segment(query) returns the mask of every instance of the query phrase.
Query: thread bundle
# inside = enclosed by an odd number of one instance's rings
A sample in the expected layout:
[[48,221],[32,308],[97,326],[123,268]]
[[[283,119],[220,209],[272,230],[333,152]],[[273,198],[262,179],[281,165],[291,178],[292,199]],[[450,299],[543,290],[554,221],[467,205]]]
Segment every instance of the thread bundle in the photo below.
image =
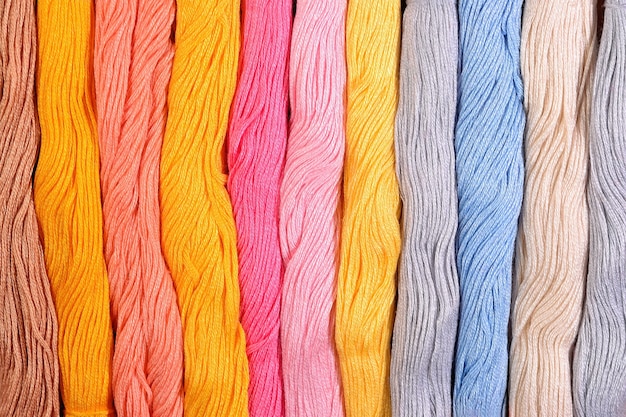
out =
[[456,0],[437,3],[414,0],[408,2],[404,13],[400,75],[400,98],[396,120],[396,137],[397,173],[403,205],[403,235],[398,278],[398,301],[395,319],[392,350],[391,389],[394,416],[452,416],[452,367],[456,338],[459,301],[458,279],[455,258],[455,239],[457,228],[457,198],[455,178],[454,133],[457,91],[458,31]]
[[[614,416],[626,413],[626,316],[620,277],[623,192],[621,134],[625,1],[606,0],[606,20],[592,99],[591,82],[595,63],[596,0],[482,0],[406,1],[400,61],[400,1],[298,0],[248,1],[152,0],[85,2],[6,0],[0,6],[0,302],[0,415],[89,416],[209,415],[214,416],[480,416],[505,415]],[[34,178],[34,205],[30,182],[37,153],[38,117],[41,122],[41,151]],[[510,303],[514,247],[516,251],[513,308]],[[398,306],[394,313],[395,271],[398,260]],[[524,104],[529,116],[523,156]],[[589,161],[589,228],[585,202]],[[39,67],[35,76],[36,33],[39,39]],[[402,234],[398,225],[402,197]],[[510,318],[512,345],[507,347]]]
[[5,0],[0,5],[0,198],[2,202],[0,209],[0,303],[3,307],[0,314],[0,416],[36,416],[51,417],[59,415],[59,371],[57,347],[58,326],[45,267],[43,253],[39,238],[32,193],[31,177],[35,162],[39,138],[39,128],[37,119],[34,86],[37,50],[35,2],[31,0]]
[[394,167],[393,127],[398,95],[397,76],[399,55],[400,15],[400,1],[351,0],[348,4],[346,22],[347,92],[346,119],[346,136],[343,183],[343,215],[341,227],[340,266],[337,285],[336,338],[346,416],[391,416],[391,406],[389,380],[390,347],[396,286],[395,275],[400,248],[399,211],[399,193]]
[[184,334],[185,389],[184,406],[185,416],[248,416],[247,392],[249,376],[244,332],[239,321],[239,291],[235,228],[231,205],[226,189],[224,146],[230,105],[235,91],[239,45],[239,2],[223,0],[185,0],[177,2],[175,50],[168,100],[169,111],[161,158],[161,210],[163,250],[176,287]]
[[228,190],[231,197],[237,229],[237,245],[239,260],[239,281],[241,289],[241,322],[246,335],[250,374],[249,409],[251,417],[283,416],[283,392],[281,370],[280,329],[280,314],[282,267],[278,227],[279,217],[279,193],[287,139],[288,84],[287,77],[292,14],[292,2],[288,0],[248,0],[242,3],[242,47],[240,55],[240,74],[231,113],[228,141]]
[[525,144],[527,167],[524,205],[520,225],[516,271],[516,296],[512,319],[510,416],[543,415],[573,416],[572,408],[570,355],[577,331],[582,305],[587,256],[588,225],[586,195],[588,152],[589,94],[595,34],[595,3],[591,0],[546,2],[529,0],[526,4],[523,26],[522,66],[525,82],[525,104],[528,114]]
[[93,7],[90,1],[64,2],[42,0],[37,2],[37,15],[39,50],[37,89],[38,108],[41,127],[41,146],[34,182],[35,207],[41,230],[46,265],[59,324],[59,358],[61,377],[61,392],[65,416],[101,416],[114,414],[110,380],[110,375],[113,338],[109,306],[109,290],[103,254],[101,206],[98,172],[98,143],[93,103],[93,78],[91,58],[93,50]]
[[626,204],[626,154],[624,146],[626,90],[626,2],[622,0],[607,0],[604,12],[604,22],[598,55],[592,94],[589,146],[590,165],[588,189],[589,215],[589,269],[586,282],[586,301],[577,341],[573,367],[574,405],[575,415],[593,417],[616,417],[626,414],[626,315],[624,275],[626,219],[622,213]]
[[282,296],[281,323],[281,336],[286,416],[343,416],[338,366],[335,355],[333,306],[336,292],[339,226],[339,195],[345,143],[344,106],[346,76],[345,59],[345,24],[346,0],[302,0],[298,2],[293,26],[289,77],[291,112],[291,123],[283,178],[280,194],[280,244],[285,266]]
[[514,244],[523,191],[523,177],[522,140],[525,118],[522,103],[523,91],[519,68],[521,1],[484,0],[460,0],[459,5],[460,57],[460,93],[455,143],[459,210],[457,261],[460,284],[460,317],[456,356],[454,395],[455,416],[499,416],[504,410],[508,360],[507,333]]
[[173,53],[170,32],[174,17],[174,2],[167,0],[141,0],[136,2],[116,1],[96,2],[96,16],[94,64],[100,150],[105,250],[111,293],[111,312],[115,334],[112,381],[117,416],[182,416],[183,381],[183,353],[181,324],[173,284],[161,253],[158,191],[160,150],[166,123],[166,97]]

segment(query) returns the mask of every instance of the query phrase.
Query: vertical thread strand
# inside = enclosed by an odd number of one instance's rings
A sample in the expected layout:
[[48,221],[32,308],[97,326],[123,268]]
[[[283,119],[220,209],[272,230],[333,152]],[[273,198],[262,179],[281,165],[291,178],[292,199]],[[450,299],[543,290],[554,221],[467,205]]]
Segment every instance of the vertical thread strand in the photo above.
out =
[[50,0],[38,0],[39,63],[37,91],[39,114],[41,125],[41,148],[35,176],[35,207],[41,228],[45,259],[59,322],[59,356],[61,375],[61,392],[66,416],[101,416],[114,414],[110,380],[111,361],[113,345],[112,329],[109,308],[109,288],[103,253],[97,134],[93,104],[92,44],[93,6],[89,1],[62,2]]
[[170,35],[174,17],[174,2],[169,0],[96,1],[96,26],[94,63],[100,149],[105,251],[110,283],[112,316],[115,330],[115,344],[112,373],[113,392],[118,416],[182,416],[183,349],[181,324],[173,285],[161,252],[160,241],[160,217],[158,191],[160,151],[165,128],[167,87],[170,76],[173,51]]
[[249,409],[251,417],[280,417],[284,415],[280,341],[280,311],[282,275],[283,271],[278,229],[279,215],[279,193],[287,139],[288,83],[287,74],[293,3],[289,0],[243,0],[243,39],[240,62],[240,74],[229,125],[228,158],[229,171],[228,188],[232,201],[237,230],[237,242],[239,261],[239,280],[241,288],[241,322],[246,333],[247,351],[250,372]]
[[459,288],[455,256],[455,240],[458,220],[455,172],[454,135],[457,99],[458,27],[456,1],[435,2],[410,0],[404,12],[402,50],[400,69],[400,98],[396,123],[396,142],[397,172],[403,204],[403,236],[398,279],[398,302],[393,336],[391,378],[393,415],[400,417],[452,416],[452,372],[457,329],[459,302]]
[[183,325],[185,370],[184,377],[185,396],[184,403],[185,417],[218,416],[232,417],[248,415],[247,391],[249,378],[245,336],[239,320],[240,300],[236,246],[236,233],[231,204],[226,188],[225,140],[230,106],[235,90],[239,44],[239,1],[217,0],[179,0],[177,4],[174,59],[168,99],[169,111],[162,150],[161,171],[161,204],[163,249],[176,287]]
[[298,0],[292,35],[289,78],[291,110],[292,115],[283,180],[281,185],[280,230],[281,251],[285,262],[281,317],[281,335],[286,417],[342,417],[343,413],[338,366],[335,355],[334,336],[334,306],[339,252],[338,247],[340,188],[345,143],[344,108],[346,75],[345,58],[345,0]]
[[512,320],[510,399],[509,413],[512,417],[540,415],[553,416],[573,416],[570,357],[581,316],[587,260],[588,220],[586,193],[588,155],[588,135],[591,69],[595,53],[595,0],[562,0],[549,2],[528,0],[525,7],[522,44],[522,68],[525,85],[525,104],[528,114],[525,147],[527,165],[525,194],[518,239],[514,306]]
[[626,217],[623,212],[626,205],[626,112],[626,0],[607,0],[605,4],[604,21],[595,74],[592,96],[589,152],[590,164],[588,191],[589,213],[589,269],[587,277],[586,303],[577,341],[573,370],[575,415],[590,417],[616,417],[626,415],[626,270]]
[[524,125],[523,90],[520,73],[521,0],[461,0],[459,4],[460,62],[459,104],[455,143],[459,208],[459,221],[457,247],[457,264],[460,282],[460,317],[455,371],[454,412],[458,417],[495,416],[504,413],[508,363],[507,338],[514,245],[523,192],[523,172],[522,142]]
[[0,310],[0,416],[30,416],[53,417],[59,415],[59,403],[58,326],[40,241],[32,194],[32,175],[38,147],[39,133],[35,99],[35,78],[37,47],[35,0],[4,0],[0,6],[0,202]]
[[336,339],[346,416],[359,417],[380,417],[392,415],[389,382],[390,347],[396,287],[395,276],[400,248],[399,211],[399,193],[395,170],[393,135],[398,93],[398,75],[401,11],[400,1],[378,0],[349,0],[346,22],[347,93],[345,161],[343,183],[343,210],[336,312]]

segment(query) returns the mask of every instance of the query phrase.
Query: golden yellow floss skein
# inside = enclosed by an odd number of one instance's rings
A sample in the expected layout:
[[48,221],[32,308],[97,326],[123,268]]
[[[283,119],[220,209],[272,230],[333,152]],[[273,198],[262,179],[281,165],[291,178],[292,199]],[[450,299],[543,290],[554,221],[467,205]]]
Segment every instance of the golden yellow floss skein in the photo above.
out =
[[338,281],[336,327],[336,342],[341,372],[346,416],[391,416],[391,404],[389,382],[390,346],[396,285],[395,276],[400,248],[400,232],[399,219],[400,197],[395,171],[394,142],[394,125],[398,96],[398,75],[401,10],[400,1],[376,0],[354,0],[349,2],[346,25],[347,93],[346,147],[343,189],[344,193],[340,267]]
[[66,416],[99,416],[114,415],[110,382],[110,374],[112,351],[112,329],[110,316],[108,283],[103,254],[102,223],[100,196],[98,145],[93,105],[93,75],[91,67],[93,5],[91,1],[65,1],[39,0],[38,7],[39,62],[37,83],[38,105],[41,128],[41,149],[35,176],[34,191],[35,205],[41,229],[46,266],[50,281],[59,323],[59,356],[61,375],[61,393]]
[[184,385],[185,390],[184,407],[186,417],[205,416],[247,416],[248,366],[244,333],[239,321],[239,292],[235,226],[230,201],[226,189],[224,146],[230,106],[235,91],[239,46],[239,1],[221,0],[179,0],[177,4],[174,62],[168,97],[169,112],[162,150],[161,181],[162,245],[177,290],[183,325],[185,366]]

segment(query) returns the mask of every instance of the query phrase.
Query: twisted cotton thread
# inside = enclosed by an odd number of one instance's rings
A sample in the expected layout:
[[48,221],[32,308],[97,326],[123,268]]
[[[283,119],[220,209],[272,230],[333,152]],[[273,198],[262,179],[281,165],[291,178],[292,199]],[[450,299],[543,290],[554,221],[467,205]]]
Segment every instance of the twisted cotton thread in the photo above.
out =
[[338,261],[338,216],[340,185],[345,143],[344,114],[344,97],[346,77],[345,56],[345,0],[299,0],[297,6],[292,35],[289,81],[292,118],[283,179],[280,194],[280,236],[281,250],[285,263],[282,298],[281,323],[281,335],[286,417],[320,417],[343,416],[338,366],[336,362],[334,342],[334,307]]
[[455,241],[458,217],[455,174],[454,135],[457,93],[458,29],[456,1],[434,2],[414,0],[408,2],[404,15],[400,77],[400,98],[396,123],[396,140],[397,172],[403,204],[403,237],[398,279],[398,300],[392,345],[391,384],[393,415],[399,417],[430,416],[452,416],[452,368],[457,328],[459,301],[458,279],[455,258]]
[[135,2],[119,1],[96,2],[96,28],[94,61],[101,167],[105,252],[109,276],[112,314],[116,336],[112,373],[113,392],[118,416],[182,416],[183,382],[183,352],[181,324],[173,284],[161,252],[160,241],[160,217],[158,195],[158,178],[161,144],[165,128],[167,87],[170,75],[173,50],[170,36],[174,15],[174,2],[169,0],[140,0]]
[[38,5],[39,62],[37,91],[39,115],[41,124],[41,149],[35,176],[35,206],[41,228],[46,265],[59,322],[59,355],[61,375],[61,392],[66,416],[105,416],[114,414],[111,391],[110,376],[113,341],[109,305],[109,292],[103,252],[98,153],[98,143],[93,106],[93,77],[91,63],[93,4],[86,1],[61,2],[50,0],[39,0]]
[[507,381],[507,335],[512,273],[512,259],[523,190],[522,139],[525,119],[522,102],[523,90],[520,76],[519,55],[522,0],[461,0],[459,4],[460,56],[460,95],[455,143],[459,208],[459,217],[457,261],[461,298],[459,331],[456,358],[454,396],[454,415],[459,416],[497,416],[503,414]]
[[570,355],[576,335],[581,314],[587,256],[588,229],[586,191],[588,157],[587,133],[589,118],[591,64],[594,57],[595,21],[595,3],[591,0],[543,2],[530,0],[526,3],[523,26],[522,59],[528,117],[525,145],[527,166],[526,185],[516,260],[516,295],[512,319],[510,402],[509,412],[511,416],[569,416],[573,415],[570,374]]
[[400,1],[376,0],[350,0],[346,20],[347,92],[345,161],[343,183],[343,209],[341,246],[336,309],[336,339],[346,416],[380,417],[392,415],[389,382],[390,344],[396,287],[395,276],[400,248],[399,211],[399,194],[396,176],[393,137],[398,91],[398,74],[401,10]]
[[587,277],[586,302],[577,342],[573,368],[575,414],[582,417],[616,417],[626,415],[626,284],[624,280],[626,269],[626,217],[623,213],[626,206],[626,127],[624,117],[626,110],[626,0],[607,0],[592,94],[590,136],[590,165],[588,190],[589,212],[589,269]]
[[30,416],[53,417],[59,415],[59,371],[57,345],[58,325],[46,272],[33,201],[31,180],[37,152],[39,132],[35,103],[35,77],[37,45],[35,7],[35,0],[5,0],[0,5],[0,199],[0,287],[0,390],[0,416]]
[[162,247],[176,286],[183,324],[185,369],[184,378],[185,395],[184,402],[185,416],[248,416],[248,367],[245,336],[239,320],[240,297],[236,245],[236,233],[230,200],[226,188],[224,147],[229,111],[235,88],[239,47],[239,2],[223,0],[179,0],[177,6],[175,52],[168,99],[169,111],[165,136],[163,141],[161,167]]
[[249,412],[252,417],[284,416],[280,342],[280,312],[282,265],[278,233],[279,211],[279,191],[284,161],[287,137],[288,85],[287,74],[293,3],[289,0],[244,0],[243,5],[243,32],[239,79],[231,114],[228,144],[228,163],[229,169],[228,188],[232,201],[237,230],[237,244],[239,260],[239,280],[241,288],[241,320],[246,336],[250,376],[249,397]]

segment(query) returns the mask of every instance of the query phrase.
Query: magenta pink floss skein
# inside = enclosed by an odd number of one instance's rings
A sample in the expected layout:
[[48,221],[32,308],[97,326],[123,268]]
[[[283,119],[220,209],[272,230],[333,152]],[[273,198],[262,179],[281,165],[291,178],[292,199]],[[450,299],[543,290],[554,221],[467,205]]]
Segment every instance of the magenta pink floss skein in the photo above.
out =
[[280,342],[280,314],[281,284],[283,272],[278,233],[279,193],[287,140],[288,96],[287,74],[292,15],[292,0],[243,0],[242,5],[242,47],[240,55],[240,74],[231,113],[228,155],[229,177],[228,185],[237,229],[237,245],[239,260],[239,279],[241,291],[241,320],[246,336],[250,375],[249,394],[249,411],[251,417],[280,417],[284,416]]

